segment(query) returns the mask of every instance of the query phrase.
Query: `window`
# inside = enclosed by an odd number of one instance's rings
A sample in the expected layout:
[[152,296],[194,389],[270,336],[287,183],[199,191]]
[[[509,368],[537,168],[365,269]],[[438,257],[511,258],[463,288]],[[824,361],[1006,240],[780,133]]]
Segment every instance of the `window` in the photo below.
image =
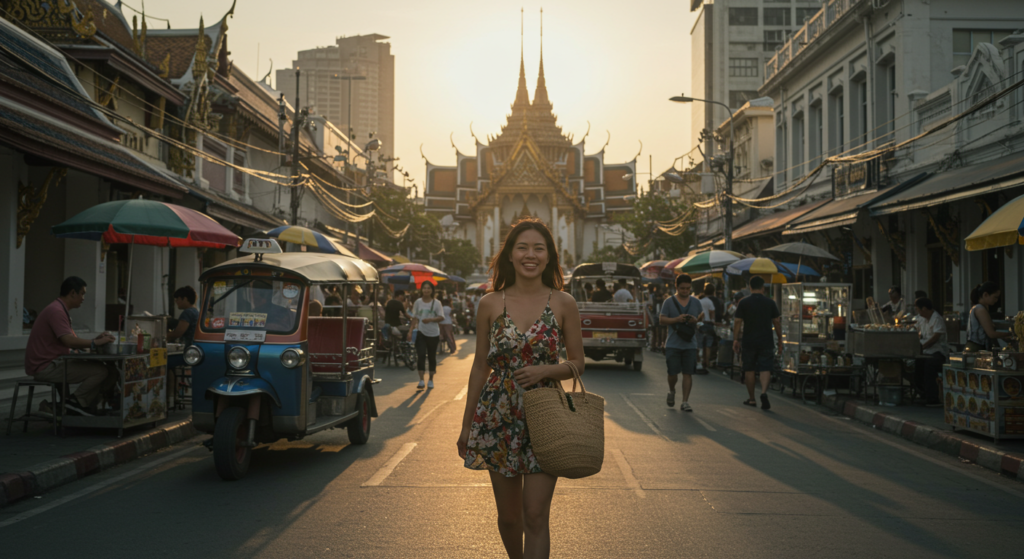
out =
[[995,44],[1000,40],[1013,33],[1013,30],[975,30],[953,29],[953,67],[967,64],[977,44],[982,43],[988,43]]
[[793,145],[792,149],[793,169],[793,178],[804,176],[803,165],[805,149],[805,137],[804,118],[801,116],[793,119],[792,128],[792,137]]
[[786,40],[786,34],[785,30],[766,30],[764,33],[764,50],[769,51],[780,49]]
[[729,26],[754,26],[758,25],[758,8],[729,8]]
[[830,122],[829,131],[830,129],[829,148],[830,153],[834,155],[842,152],[845,136],[845,99],[842,90],[829,96],[829,105],[828,110]]
[[755,58],[729,58],[729,77],[757,77],[758,73],[759,59]]
[[787,26],[791,25],[791,12],[789,8],[764,8],[764,25],[781,26]]
[[[233,188],[235,193],[240,197],[244,199],[246,195],[246,179],[247,175],[238,169],[233,169]],[[236,167],[245,167],[245,153],[236,151],[233,158]]]
[[811,167],[816,167],[820,161],[823,147],[823,133],[824,129],[822,120],[823,112],[822,105],[820,103],[810,108],[809,123],[809,134],[810,138],[809,149],[809,159]]
[[797,7],[796,10],[796,24],[802,25],[814,17],[820,10],[820,8],[801,8]]
[[785,184],[787,177],[788,162],[787,155],[787,133],[785,120],[781,118],[781,123],[776,129],[777,162],[776,166],[777,172],[776,184]]
[[730,91],[729,96],[729,106],[734,109],[740,107],[748,101],[757,98],[757,91]]
[[[891,65],[887,68],[886,77],[887,75],[888,103],[886,119],[888,124],[886,128],[886,132],[893,133],[895,130],[897,91],[896,72],[896,65]],[[890,137],[889,140],[894,140],[894,137]]]
[[857,84],[857,90],[859,106],[859,118],[861,142],[862,143],[866,142],[870,137],[868,125],[868,101],[867,82],[863,81]]

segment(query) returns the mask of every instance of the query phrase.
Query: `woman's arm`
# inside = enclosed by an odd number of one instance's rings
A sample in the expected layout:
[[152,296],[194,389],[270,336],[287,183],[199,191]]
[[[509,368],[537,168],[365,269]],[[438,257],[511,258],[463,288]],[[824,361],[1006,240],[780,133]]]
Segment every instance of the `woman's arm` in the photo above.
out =
[[190,324],[188,321],[182,319],[178,321],[176,328],[168,334],[168,339],[173,340],[179,338],[184,335]]
[[989,313],[987,308],[983,305],[977,305],[975,309],[975,313],[980,325],[982,326],[987,336],[991,339],[1007,339],[1013,336],[1010,332],[1001,332],[997,331]]
[[461,434],[457,444],[460,457],[465,458],[467,450],[468,437],[474,413],[479,402],[480,395],[489,374],[487,358],[490,349],[489,342],[489,331],[494,318],[495,305],[493,299],[486,296],[481,299],[477,319],[476,351],[468,383],[466,402],[462,424]]

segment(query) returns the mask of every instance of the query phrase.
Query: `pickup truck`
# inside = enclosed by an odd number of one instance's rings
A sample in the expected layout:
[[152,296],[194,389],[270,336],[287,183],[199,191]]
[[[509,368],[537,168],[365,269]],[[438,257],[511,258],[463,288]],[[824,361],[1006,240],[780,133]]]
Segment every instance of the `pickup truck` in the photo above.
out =
[[[642,301],[644,294],[640,269],[630,264],[605,262],[581,264],[573,270],[567,289],[576,299],[579,307],[585,356],[594,360],[613,358],[636,371],[641,371],[647,341],[646,337],[648,316]],[[592,294],[598,294],[598,281],[606,285],[607,292],[614,294],[621,280],[633,291],[634,300],[630,302],[616,302],[612,299],[596,302],[589,300],[585,288],[587,284],[595,288]],[[608,294],[602,293],[594,298],[603,299],[608,298]]]

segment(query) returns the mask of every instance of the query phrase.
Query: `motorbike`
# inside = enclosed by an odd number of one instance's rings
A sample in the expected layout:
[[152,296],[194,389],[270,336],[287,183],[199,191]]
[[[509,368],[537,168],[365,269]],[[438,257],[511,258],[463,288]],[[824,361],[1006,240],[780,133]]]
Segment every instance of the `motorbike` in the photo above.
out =
[[[216,471],[225,480],[241,480],[248,471],[255,446],[283,439],[294,441],[327,429],[346,428],[351,443],[361,445],[369,441],[371,418],[378,416],[372,387],[377,383],[373,362],[378,330],[367,318],[348,316],[349,290],[359,286],[376,297],[378,278],[375,268],[362,260],[338,255],[306,252],[284,253],[274,239],[247,239],[239,252],[251,253],[206,270],[201,276],[202,302],[194,343],[185,349],[183,359],[192,369],[192,416],[195,429],[213,435],[211,447]],[[308,312],[311,287],[329,283],[340,288],[345,311],[338,317],[310,317]]]

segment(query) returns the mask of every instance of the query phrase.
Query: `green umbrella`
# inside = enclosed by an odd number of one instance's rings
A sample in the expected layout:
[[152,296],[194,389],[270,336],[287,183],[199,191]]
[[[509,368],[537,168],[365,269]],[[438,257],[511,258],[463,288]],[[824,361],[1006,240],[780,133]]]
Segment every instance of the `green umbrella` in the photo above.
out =
[[733,251],[715,250],[699,253],[684,260],[676,266],[676,269],[684,273],[702,273],[722,269],[733,263],[743,259],[744,255]]

